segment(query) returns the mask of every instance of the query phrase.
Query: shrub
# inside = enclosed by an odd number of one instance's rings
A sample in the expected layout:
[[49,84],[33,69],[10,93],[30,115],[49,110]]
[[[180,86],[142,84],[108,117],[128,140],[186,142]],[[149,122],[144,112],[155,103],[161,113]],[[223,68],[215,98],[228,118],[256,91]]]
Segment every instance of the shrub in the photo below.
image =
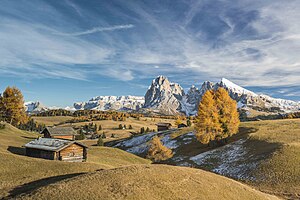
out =
[[160,140],[158,136],[154,136],[151,141],[150,143],[150,147],[148,151],[147,158],[155,162],[156,162],[169,159],[170,158],[173,156],[172,150],[164,146]]
[[104,142],[102,138],[100,137],[99,137],[97,142],[97,146],[104,146]]
[[132,125],[129,125],[129,129],[133,129]]
[[120,123],[118,129],[123,129],[122,123],[121,125]]

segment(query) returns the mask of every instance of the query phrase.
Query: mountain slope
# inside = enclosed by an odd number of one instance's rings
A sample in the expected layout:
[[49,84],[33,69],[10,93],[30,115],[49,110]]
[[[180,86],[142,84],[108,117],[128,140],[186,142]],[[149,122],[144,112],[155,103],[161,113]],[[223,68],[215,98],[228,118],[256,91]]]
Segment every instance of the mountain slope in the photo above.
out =
[[[232,98],[237,101],[239,108],[243,108],[244,110],[253,109],[259,111],[263,111],[273,113],[282,113],[300,111],[300,103],[288,100],[278,99],[265,95],[259,95],[253,92],[241,87],[226,79],[222,78],[220,82],[214,83],[207,81],[203,83],[200,89],[199,89],[194,86],[191,87],[185,95],[184,91],[178,84],[174,83],[170,83],[166,77],[160,76],[154,79],[147,92],[145,96],[145,107],[164,114],[176,114],[183,113],[187,115],[195,115],[197,112],[198,105],[201,100],[203,94],[208,90],[214,89],[215,90],[221,87],[225,88],[229,93]],[[176,86],[177,90],[173,91],[172,85]]]
[[[78,176],[71,179],[65,180],[39,189],[28,195],[20,197],[20,199],[48,199],[50,196],[54,199],[59,199],[65,197],[69,199],[154,199],[204,199],[208,200],[223,199],[242,199],[252,200],[279,199],[255,190],[247,186],[227,178],[208,172],[201,170],[189,168],[160,165],[141,165],[137,166],[124,167],[111,170],[105,170]],[[80,185],[80,189],[74,189]]]
[[145,101],[144,108],[150,108],[155,111],[161,113],[171,115],[177,114],[180,111],[181,107],[180,101],[182,100],[182,96],[184,96],[184,92],[182,88],[179,84],[175,83],[171,83],[166,77],[162,76],[158,76],[157,78],[153,80],[148,90],[145,95]]
[[144,101],[144,97],[134,96],[98,96],[93,98],[86,102],[80,102],[74,103],[74,108],[77,110],[138,110],[143,107]]

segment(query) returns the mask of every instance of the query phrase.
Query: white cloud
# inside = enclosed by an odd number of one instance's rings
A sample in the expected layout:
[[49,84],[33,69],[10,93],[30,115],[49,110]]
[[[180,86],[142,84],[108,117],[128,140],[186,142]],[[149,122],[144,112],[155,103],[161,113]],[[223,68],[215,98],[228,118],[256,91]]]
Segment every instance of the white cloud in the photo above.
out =
[[107,27],[96,27],[89,30],[79,32],[69,33],[54,32],[54,34],[65,36],[80,36],[84,35],[91,34],[99,32],[112,31],[124,29],[129,29],[134,27],[135,26],[131,24],[128,24],[124,25],[118,25]]

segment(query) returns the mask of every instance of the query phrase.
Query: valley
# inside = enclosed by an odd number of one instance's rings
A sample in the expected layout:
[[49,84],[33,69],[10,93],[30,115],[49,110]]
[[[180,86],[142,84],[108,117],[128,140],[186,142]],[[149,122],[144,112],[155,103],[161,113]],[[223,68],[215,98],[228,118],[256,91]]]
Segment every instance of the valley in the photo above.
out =
[[[106,145],[112,147],[100,147],[94,146],[98,140],[82,140],[89,148],[89,154],[87,163],[69,163],[25,157],[22,146],[23,144],[39,136],[35,133],[21,131],[7,124],[5,130],[0,130],[3,145],[1,149],[1,161],[6,164],[1,166],[0,174],[1,180],[7,180],[1,183],[1,197],[17,196],[22,199],[32,198],[37,199],[44,198],[51,193],[60,197],[65,196],[64,192],[54,192],[55,188],[63,184],[67,193],[77,181],[82,181],[88,177],[95,181],[86,185],[94,192],[95,185],[102,185],[104,197],[115,196],[110,192],[112,187],[116,188],[115,198],[121,198],[127,196],[138,199],[140,189],[133,189],[137,178],[142,181],[145,189],[151,187],[145,185],[147,181],[152,181],[151,176],[158,176],[164,180],[168,180],[163,171],[174,171],[179,176],[190,176],[186,183],[179,184],[175,187],[180,187],[199,177],[199,184],[207,184],[205,175],[209,181],[215,174],[207,174],[208,171],[232,178],[263,192],[286,199],[297,199],[300,184],[298,177],[300,177],[299,167],[300,120],[275,120],[252,122],[242,122],[239,133],[229,139],[229,144],[218,148],[200,144],[192,133],[193,127],[157,132],[152,132],[130,137],[126,134],[126,130],[119,130],[119,134],[113,128],[119,123],[107,120],[94,122],[102,125],[105,131],[110,129],[120,136],[119,138],[105,138]],[[142,166],[151,162],[139,157],[145,157],[148,147],[148,143],[154,135],[158,135],[163,144],[172,150],[174,154],[173,158],[149,166]],[[134,119],[128,119],[124,122],[134,125],[135,123],[153,128],[158,121],[171,122],[175,128],[175,122],[169,119],[159,119],[143,118],[138,120]],[[213,184],[220,184],[224,187],[235,188],[231,195],[239,195],[238,186],[233,182],[228,182],[225,178]],[[39,117],[35,120],[43,120],[49,124],[65,121],[65,117]],[[171,188],[167,189],[170,182],[163,182],[164,187],[158,190],[159,194],[180,196],[180,194],[171,192]],[[233,196],[214,196],[221,195],[202,192],[209,198],[222,198],[227,199],[236,198]],[[146,173],[150,175],[139,177],[129,176],[124,177],[123,173]],[[254,198],[270,199],[274,197],[259,197],[260,193],[252,194],[247,194],[248,189],[244,189],[243,195],[258,196]],[[206,171],[192,171],[197,169],[171,167],[174,166],[182,166],[202,169]],[[200,193],[194,194],[190,193],[190,197],[201,198]],[[117,179],[122,182],[117,186],[113,180]],[[82,125],[83,122],[72,124],[74,126]],[[19,169],[12,168],[16,165],[23,167]],[[129,184],[131,189],[127,188],[125,181]],[[157,174],[158,167],[161,174]],[[220,178],[215,176],[214,180]],[[124,167],[129,165],[133,167]],[[107,170],[112,168],[116,170]],[[168,164],[166,166],[160,164]],[[120,191],[128,191],[124,193]]]

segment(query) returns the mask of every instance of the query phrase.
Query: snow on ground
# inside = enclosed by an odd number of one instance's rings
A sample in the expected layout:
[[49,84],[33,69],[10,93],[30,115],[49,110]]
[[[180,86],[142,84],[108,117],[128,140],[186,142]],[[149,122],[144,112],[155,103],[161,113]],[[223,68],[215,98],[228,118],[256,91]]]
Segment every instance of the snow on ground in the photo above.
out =
[[210,168],[213,172],[238,179],[253,179],[249,172],[256,168],[258,163],[254,161],[248,162],[250,161],[248,156],[244,156],[248,153],[243,144],[245,143],[246,139],[241,139],[235,142],[224,146],[198,155],[190,158],[195,164],[201,167],[206,167]]

